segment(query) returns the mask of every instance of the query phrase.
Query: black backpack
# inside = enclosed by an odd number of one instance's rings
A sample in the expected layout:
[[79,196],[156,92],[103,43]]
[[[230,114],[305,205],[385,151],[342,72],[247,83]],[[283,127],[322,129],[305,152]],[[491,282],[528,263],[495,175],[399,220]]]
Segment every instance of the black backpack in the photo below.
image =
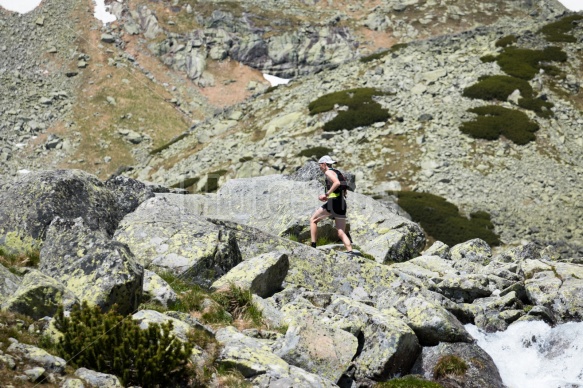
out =
[[340,171],[336,169],[332,168],[329,168],[337,174],[338,179],[340,182],[340,188],[343,192],[343,195],[349,189],[348,182]]

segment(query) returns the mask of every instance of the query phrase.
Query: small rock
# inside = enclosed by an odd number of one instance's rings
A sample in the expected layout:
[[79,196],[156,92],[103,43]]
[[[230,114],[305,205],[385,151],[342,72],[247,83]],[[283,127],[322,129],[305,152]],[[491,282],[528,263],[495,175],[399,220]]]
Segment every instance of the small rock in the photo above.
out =
[[105,43],[113,43],[115,42],[115,38],[114,36],[110,34],[105,33],[101,35],[101,41]]

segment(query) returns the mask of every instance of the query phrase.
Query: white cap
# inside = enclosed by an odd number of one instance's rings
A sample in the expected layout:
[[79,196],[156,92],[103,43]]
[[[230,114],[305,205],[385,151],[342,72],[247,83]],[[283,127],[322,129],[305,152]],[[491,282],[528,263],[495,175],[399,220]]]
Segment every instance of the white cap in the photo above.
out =
[[325,155],[321,157],[318,162],[319,164],[323,163],[328,164],[332,164],[336,163],[330,156],[326,155]]

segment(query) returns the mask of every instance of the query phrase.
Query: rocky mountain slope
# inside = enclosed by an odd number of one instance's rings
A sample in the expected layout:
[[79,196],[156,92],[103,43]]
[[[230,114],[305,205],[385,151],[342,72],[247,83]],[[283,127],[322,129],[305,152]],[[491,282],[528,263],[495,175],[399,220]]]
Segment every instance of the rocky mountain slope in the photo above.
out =
[[[331,244],[313,248],[277,234],[293,227],[300,235],[310,228],[301,211],[312,207],[313,198],[321,191],[318,180],[297,181],[283,175],[231,180],[215,194],[182,195],[120,176],[104,182],[83,171],[58,170],[27,174],[0,187],[0,233],[3,237],[0,270],[0,322],[19,320],[15,327],[0,326],[4,340],[0,342],[0,380],[4,385],[95,386],[121,387],[130,380],[125,370],[116,376],[111,365],[89,367],[76,349],[69,359],[46,339],[33,346],[22,339],[25,333],[44,335],[57,341],[59,332],[76,328],[59,325],[56,314],[60,305],[73,315],[83,300],[108,312],[114,307],[143,330],[154,324],[171,322],[172,340],[194,345],[187,357],[193,372],[174,386],[234,386],[369,387],[408,374],[439,383],[438,387],[505,387],[493,359],[476,344],[463,324],[472,323],[486,332],[500,331],[517,322],[543,321],[552,324],[582,320],[582,264],[571,263],[550,248],[538,249],[533,243],[496,253],[482,240],[475,239],[451,247],[439,242],[422,252],[425,237],[418,225],[404,218],[371,197],[355,193],[351,203],[354,217],[353,236],[371,255],[365,258],[343,254],[339,245]],[[197,292],[199,285],[219,292],[232,284],[252,291],[252,302],[261,311],[259,328],[245,327],[226,311],[219,322],[212,313],[218,302]],[[37,264],[25,266],[7,260],[6,250],[29,251],[40,246]],[[100,341],[122,341],[123,333],[116,330],[98,331]],[[236,370],[240,379],[229,384],[221,382],[221,369]],[[297,190],[292,206],[282,205],[279,200],[292,190]],[[463,370],[450,371],[452,359],[464,366]],[[92,345],[83,337],[82,349]],[[274,217],[262,216],[269,207]],[[154,362],[166,365],[165,356]],[[215,371],[211,376],[205,376],[204,369]],[[97,354],[110,348],[96,348]],[[91,327],[100,321],[86,322]]]

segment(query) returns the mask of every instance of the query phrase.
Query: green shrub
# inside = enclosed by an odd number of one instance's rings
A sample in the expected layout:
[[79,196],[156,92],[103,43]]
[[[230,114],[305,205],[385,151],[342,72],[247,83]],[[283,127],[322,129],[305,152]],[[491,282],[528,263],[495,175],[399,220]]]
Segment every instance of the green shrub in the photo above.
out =
[[508,97],[514,90],[518,89],[523,97],[531,97],[533,94],[533,90],[530,84],[525,80],[504,75],[494,75],[480,78],[480,80],[475,84],[463,90],[463,96],[470,98],[488,101],[493,100],[506,101]]
[[480,60],[484,63],[488,63],[495,62],[497,58],[497,56],[489,54],[481,57],[480,56]]
[[502,53],[496,59],[499,66],[506,74],[522,79],[529,80],[534,77],[542,66],[541,62],[548,62],[552,61],[559,62],[565,62],[568,56],[559,47],[551,46],[541,50],[534,50],[511,47],[505,47]]
[[457,356],[453,355],[447,355],[440,358],[433,369],[433,377],[436,379],[450,375],[454,375],[463,376],[467,370],[468,366],[464,360]]
[[568,34],[575,26],[579,20],[583,20],[583,15],[569,15],[555,22],[545,25],[538,31],[544,35],[548,42],[569,42],[573,43],[578,40],[572,35]]
[[443,388],[443,386],[435,382],[429,381],[424,379],[420,376],[414,375],[409,375],[403,377],[390,380],[385,382],[381,382],[374,385],[375,388]]
[[497,140],[501,134],[518,145],[524,145],[536,139],[534,134],[539,128],[538,124],[531,121],[525,113],[515,110],[505,108],[499,106],[492,105],[473,108],[468,111],[476,114],[479,116],[474,120],[462,123],[460,130],[465,134],[478,138],[489,140]]
[[390,116],[387,110],[383,109],[379,103],[375,102],[371,97],[388,94],[373,88],[358,88],[332,93],[322,96],[309,104],[310,115],[314,115],[332,110],[336,105],[349,107],[344,111],[340,111],[336,117],[324,125],[324,130],[329,131],[336,131],[344,129],[350,130],[360,126],[365,126],[370,125],[376,122],[386,121]]
[[398,203],[412,218],[415,222],[419,223],[428,235],[451,246],[476,238],[480,238],[492,246],[501,244],[499,238],[493,231],[494,226],[486,212],[473,213],[469,219],[459,214],[459,209],[454,204],[447,202],[444,198],[428,193],[402,191],[397,194],[398,198]]
[[170,381],[176,384],[188,377],[188,360],[194,345],[177,340],[171,332],[172,328],[171,321],[160,325],[151,323],[146,331],[141,329],[138,323],[113,311],[103,313],[98,306],[90,307],[83,301],[83,305],[72,310],[70,317],[65,317],[61,307],[55,316],[56,328],[64,334],[56,346],[60,355],[75,367],[84,367],[105,373],[113,374],[119,377],[124,385],[139,385],[145,387],[153,387],[159,385],[167,386]]
[[301,156],[319,158],[325,155],[332,153],[332,149],[327,147],[323,147],[319,146],[320,147],[315,147],[309,148],[300,152],[297,156],[303,157]]
[[518,105],[523,108],[529,110],[533,111],[540,117],[546,118],[551,117],[554,115],[550,109],[555,105],[549,102],[545,101],[538,98],[522,98],[518,100]]
[[517,37],[514,35],[509,35],[499,39],[495,44],[496,47],[506,47],[515,44],[517,41]]
[[360,62],[365,63],[371,62],[371,61],[383,58],[385,56],[390,53],[394,53],[400,50],[401,49],[405,48],[409,45],[406,43],[399,43],[401,44],[396,44],[394,45],[389,49],[379,51],[364,57],[360,57]]
[[187,178],[171,186],[171,188],[178,188],[185,189],[189,188],[197,183],[200,179],[200,177],[190,177],[192,178]]

